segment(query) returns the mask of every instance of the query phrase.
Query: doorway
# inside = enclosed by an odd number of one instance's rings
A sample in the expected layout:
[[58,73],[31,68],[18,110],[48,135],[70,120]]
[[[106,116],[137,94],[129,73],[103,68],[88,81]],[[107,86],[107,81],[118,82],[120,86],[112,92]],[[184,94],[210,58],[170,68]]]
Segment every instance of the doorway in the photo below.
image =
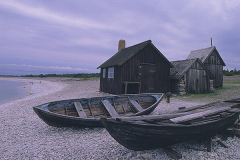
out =
[[121,86],[122,90],[121,93],[124,94],[138,94],[140,93],[141,83],[139,82],[122,82],[122,88]]

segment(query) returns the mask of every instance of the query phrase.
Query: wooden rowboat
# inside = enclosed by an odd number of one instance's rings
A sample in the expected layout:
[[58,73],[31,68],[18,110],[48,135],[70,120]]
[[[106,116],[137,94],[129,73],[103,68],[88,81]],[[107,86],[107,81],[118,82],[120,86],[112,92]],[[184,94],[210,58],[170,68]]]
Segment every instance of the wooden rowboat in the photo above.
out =
[[102,117],[108,118],[111,117],[117,118],[123,116],[137,116],[141,115],[150,114],[157,106],[162,99],[164,94],[157,93],[152,94],[144,94],[128,95],[116,96],[100,97],[88,98],[74,99],[52,102],[48,103],[37,106],[32,108],[38,116],[46,123],[49,125],[57,127],[66,127],[70,126],[87,127],[93,127],[102,126],[100,119]]
[[222,102],[223,106],[218,107],[214,108],[213,107],[203,110],[197,111],[197,112],[193,110],[184,112],[175,112],[170,114],[142,116],[131,117],[111,118],[102,118],[101,121],[106,129],[114,139],[122,145],[129,149],[134,150],[143,150],[152,149],[160,147],[166,147],[169,145],[188,140],[193,139],[205,138],[210,137],[226,129],[232,125],[238,119],[240,111],[239,103]]

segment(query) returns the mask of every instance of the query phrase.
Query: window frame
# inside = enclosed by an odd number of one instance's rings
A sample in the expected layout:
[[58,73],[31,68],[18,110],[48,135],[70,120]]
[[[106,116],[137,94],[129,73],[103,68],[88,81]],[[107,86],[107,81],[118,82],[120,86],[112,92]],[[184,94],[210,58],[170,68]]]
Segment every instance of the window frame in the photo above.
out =
[[108,78],[114,79],[114,67],[109,67],[108,70]]
[[106,68],[103,68],[102,73],[102,78],[106,78]]

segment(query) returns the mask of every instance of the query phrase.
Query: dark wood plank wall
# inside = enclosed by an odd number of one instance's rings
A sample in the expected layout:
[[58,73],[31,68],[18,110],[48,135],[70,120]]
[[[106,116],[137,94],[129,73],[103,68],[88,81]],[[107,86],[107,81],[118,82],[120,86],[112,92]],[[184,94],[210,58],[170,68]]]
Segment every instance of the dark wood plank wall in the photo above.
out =
[[222,87],[223,85],[223,65],[221,60],[219,56],[216,52],[217,51],[213,51],[213,52],[209,57],[204,63],[204,64],[210,71],[213,74],[214,78],[214,87]]
[[202,93],[209,92],[210,90],[210,78],[205,69],[201,66],[199,62],[196,61],[186,73],[186,92],[189,93]]
[[[102,78],[102,68],[101,73],[100,91],[115,94],[121,94],[122,86],[122,81],[129,82],[141,82],[141,88],[140,92],[143,93],[156,92],[160,92],[164,93],[170,91],[170,65],[166,61],[151,44],[149,44],[131,58],[121,66],[115,66],[114,79],[109,78],[106,76],[106,78]],[[106,75],[108,72],[106,68]]]
[[[178,94],[182,91],[180,90],[181,88],[180,84],[181,78],[180,80],[176,79],[172,79],[170,80],[171,84],[170,82],[171,86],[170,84],[171,92],[174,93]],[[186,88],[184,87],[183,87],[184,89]]]
[[141,93],[158,92],[166,92],[170,91],[170,66],[166,61],[156,50],[150,43],[149,45],[144,48],[135,55],[125,63],[122,66],[122,81],[135,82],[141,82]]
[[101,77],[104,75],[102,74],[103,68],[101,68],[100,81],[100,91],[113,94],[121,94],[121,85],[119,88],[121,76],[120,67],[116,66],[114,66],[114,78],[108,78],[108,68],[106,68],[106,74],[105,78]]
[[[141,55],[142,64],[141,65],[143,69],[145,68],[141,74],[141,81],[144,86],[145,84],[145,88],[143,88],[142,92],[164,92],[162,93],[169,92],[170,90],[170,66],[163,57],[158,54],[153,46],[149,44],[145,49],[144,47],[143,53],[139,55]],[[149,78],[151,80],[148,80],[148,76]],[[145,74],[145,78],[144,76]]]

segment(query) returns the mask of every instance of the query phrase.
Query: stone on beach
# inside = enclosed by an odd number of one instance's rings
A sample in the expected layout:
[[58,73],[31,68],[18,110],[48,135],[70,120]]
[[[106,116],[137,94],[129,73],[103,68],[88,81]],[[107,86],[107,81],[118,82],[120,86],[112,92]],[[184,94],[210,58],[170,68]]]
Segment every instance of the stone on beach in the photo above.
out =
[[[80,128],[58,128],[49,126],[42,121],[34,112],[32,107],[48,102],[66,99],[71,99],[88,97],[107,96],[108,94],[99,92],[99,80],[85,81],[77,81],[77,79],[57,78],[32,79],[24,78],[15,78],[14,80],[30,83],[33,82],[33,84],[25,86],[30,94],[23,98],[6,104],[0,105],[0,132],[1,136],[0,141],[0,159],[140,159],[169,159],[161,148],[153,150],[143,151],[132,151],[125,148],[116,142],[108,133],[104,128]],[[223,148],[218,145],[214,145],[214,153],[210,154],[206,152],[201,152],[188,149],[183,145],[187,144],[190,145],[201,146],[193,141],[174,145],[173,147],[175,150],[183,155],[183,159],[219,159],[240,159],[240,146],[239,148],[240,139],[236,137],[229,137],[225,142],[230,148]],[[170,104],[163,100],[156,109],[153,114],[166,113],[172,110],[176,110],[181,106],[189,107],[193,105],[204,104],[203,102],[186,102],[173,97]]]

